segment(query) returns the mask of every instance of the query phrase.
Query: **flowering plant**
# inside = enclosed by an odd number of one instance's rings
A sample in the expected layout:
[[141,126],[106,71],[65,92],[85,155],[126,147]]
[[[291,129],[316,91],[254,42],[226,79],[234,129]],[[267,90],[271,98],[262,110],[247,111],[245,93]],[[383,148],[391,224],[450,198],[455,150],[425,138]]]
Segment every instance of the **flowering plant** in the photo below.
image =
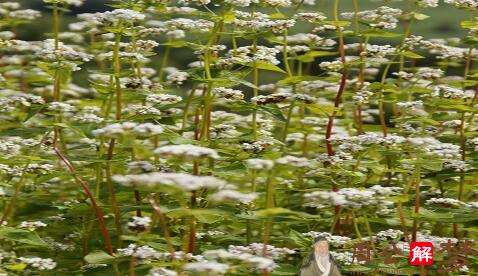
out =
[[[476,0],[330,1],[308,0],[151,0],[105,1],[106,11],[74,14],[80,6],[90,4],[82,0],[43,0],[44,13],[25,7],[16,2],[0,2],[0,134],[0,241],[0,275],[14,275],[51,273],[93,275],[297,275],[303,257],[308,254],[314,237],[328,239],[332,254],[344,273],[391,273],[399,269],[410,274],[444,270],[439,263],[426,267],[410,267],[406,260],[391,264],[378,253],[388,250],[390,240],[404,246],[413,241],[447,242],[472,241],[477,238],[478,178],[478,72],[475,65],[478,55],[478,5]],[[441,20],[426,14],[445,9],[472,17],[455,23],[461,30],[462,38],[431,38],[415,30],[426,23]],[[52,21],[52,28],[35,41],[22,32],[42,18]],[[373,262],[358,261],[351,250],[354,244],[365,242],[370,247]],[[478,272],[478,262],[473,258],[455,265],[452,273]],[[441,260],[447,257],[445,253],[437,253]]]

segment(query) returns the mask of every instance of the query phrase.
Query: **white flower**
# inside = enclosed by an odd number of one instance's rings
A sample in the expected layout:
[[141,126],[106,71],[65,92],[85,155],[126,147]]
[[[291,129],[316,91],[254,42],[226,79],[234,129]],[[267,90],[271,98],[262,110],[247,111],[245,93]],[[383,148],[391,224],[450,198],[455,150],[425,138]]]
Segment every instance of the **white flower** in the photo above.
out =
[[326,61],[319,63],[319,67],[324,70],[336,72],[341,71],[343,67],[343,63],[340,61],[335,61],[331,62]]
[[[263,243],[253,243],[247,246],[243,246],[229,245],[228,250],[229,252],[238,254],[239,253],[247,253],[256,255],[261,256],[263,255],[264,245]],[[266,249],[266,256],[274,260],[277,259],[281,259],[286,257],[292,254],[296,254],[296,251],[290,249],[285,247],[279,248],[281,247],[276,247],[272,245],[268,244],[265,249]]]
[[69,104],[61,102],[51,102],[48,106],[48,110],[57,112],[66,113],[75,112],[76,110],[77,109],[73,106]]
[[417,5],[424,8],[431,8],[438,7],[439,3],[439,0],[417,0]]
[[189,144],[183,144],[179,145],[169,145],[158,148],[154,151],[155,154],[160,156],[181,157],[189,159],[198,159],[207,158],[218,159],[219,157],[218,152],[213,149],[193,145]]
[[452,5],[458,8],[474,9],[478,8],[478,2],[475,0],[444,0],[445,3]]
[[72,61],[77,60],[85,62],[90,60],[92,57],[91,55],[78,51],[71,47],[63,44],[62,42],[59,42],[58,49],[55,49],[54,39],[45,39],[41,45],[41,48],[36,51],[35,55],[43,60],[54,62],[52,61]]
[[45,270],[53,270],[56,266],[57,264],[52,259],[48,258],[45,259],[36,257],[22,257],[18,258],[21,262],[29,265],[33,268],[44,271]]
[[22,221],[20,225],[17,227],[22,228],[26,228],[31,231],[33,231],[39,228],[45,227],[48,225],[40,221]]
[[290,166],[297,167],[306,167],[309,165],[309,161],[307,158],[303,157],[297,157],[288,155],[277,159],[275,161],[277,164]]
[[294,95],[288,92],[278,92],[280,93],[276,93],[268,95],[261,95],[254,97],[251,98],[251,102],[261,105],[269,104],[282,103],[289,101]]
[[275,7],[287,7],[291,6],[292,3],[291,0],[264,0],[264,4],[265,3],[268,5]]
[[152,268],[149,272],[147,276],[176,276],[178,275],[176,271],[167,269],[162,267],[158,267],[156,268]]
[[246,160],[246,164],[248,168],[255,170],[270,170],[274,166],[274,162],[272,160],[260,159],[254,158],[256,159],[250,159]]
[[271,142],[263,141],[255,141],[257,142],[249,143],[243,143],[242,145],[242,149],[245,151],[249,152],[258,153],[264,151],[269,146],[273,144]]
[[117,175],[113,176],[113,180],[124,186],[131,187],[136,187],[155,188],[162,185],[171,186],[176,186],[186,191],[195,191],[204,188],[208,188],[212,189],[219,188],[223,188],[227,186],[226,182],[212,176],[198,176],[181,173],[166,173],[154,172],[149,174],[127,175]]
[[379,207],[391,204],[385,198],[394,194],[401,190],[401,188],[395,187],[384,187],[376,185],[368,189],[343,188],[336,192],[332,191],[317,191],[304,194],[304,196],[310,203],[306,205],[318,208],[324,207],[324,204],[329,204],[335,206],[342,206],[345,208]]
[[434,204],[439,205],[441,205],[445,207],[454,207],[456,208],[469,206],[468,204],[464,202],[457,199],[451,198],[432,198],[426,201],[427,206],[428,205]]
[[244,97],[244,95],[242,91],[228,88],[223,87],[213,88],[212,93],[214,94],[221,98],[223,98],[229,101],[235,101],[242,100]]
[[16,19],[23,20],[33,20],[41,16],[41,12],[35,10],[29,9],[25,9],[23,10],[18,10],[9,12],[9,17]]
[[210,199],[214,201],[238,201],[242,203],[248,203],[252,201],[258,197],[255,193],[250,193],[246,194],[233,190],[222,190],[215,193],[210,196]]
[[78,7],[82,5],[85,0],[43,0],[43,2],[48,3],[55,3],[67,5],[70,5]]
[[151,123],[140,124],[133,122],[124,122],[122,123],[115,123],[104,127],[99,129],[93,130],[92,133],[95,136],[102,136],[110,138],[116,138],[121,137],[124,135],[131,134],[143,137],[152,136],[160,134],[164,131],[163,127],[159,125],[155,125]]
[[189,263],[183,266],[183,270],[189,271],[193,273],[207,273],[207,275],[223,275],[228,271],[229,267],[229,265],[212,261],[210,262],[205,262]]
[[167,75],[166,79],[168,83],[180,85],[189,78],[189,73],[177,70],[172,72],[171,72]]
[[162,104],[160,105],[169,104],[173,104],[182,101],[182,98],[179,96],[167,94],[151,94],[146,97],[146,102],[154,104]]
[[225,0],[224,2],[228,4],[229,4],[240,7],[247,7],[253,3],[257,3],[260,1],[256,0]]
[[126,248],[122,248],[118,249],[119,253],[125,256],[131,256],[140,259],[149,259],[160,258],[161,254],[154,249],[146,245],[140,246],[139,246],[135,244],[128,244],[130,245]]
[[146,216],[144,217],[133,216],[129,222],[127,224],[130,229],[139,229],[144,230],[144,229],[148,228],[151,223],[151,218]]
[[97,21],[102,22],[107,22],[116,24],[117,23],[121,20],[123,22],[127,23],[131,23],[136,21],[140,21],[145,19],[145,15],[142,13],[134,10],[128,9],[115,9],[111,11],[107,11],[103,13],[96,13],[92,15]]
[[[398,21],[397,17],[403,14],[401,10],[385,6],[383,6],[373,10],[369,10],[361,11],[358,14],[361,20],[369,23],[371,27],[382,29],[396,29]],[[342,16],[347,19],[351,19],[356,15],[352,12],[348,12],[346,13],[342,13]]]
[[420,67],[414,76],[419,77],[426,79],[437,79],[441,78],[444,74],[445,73],[444,71],[440,69],[436,69],[427,67]]
[[178,0],[178,4],[188,5],[193,4],[200,6],[202,5],[206,5],[210,3],[212,1],[208,0]]
[[304,236],[308,236],[314,238],[322,237],[326,239],[332,246],[337,247],[341,247],[345,245],[347,243],[352,240],[350,237],[332,235],[332,234],[326,232],[322,232],[310,231],[311,232],[303,233]]

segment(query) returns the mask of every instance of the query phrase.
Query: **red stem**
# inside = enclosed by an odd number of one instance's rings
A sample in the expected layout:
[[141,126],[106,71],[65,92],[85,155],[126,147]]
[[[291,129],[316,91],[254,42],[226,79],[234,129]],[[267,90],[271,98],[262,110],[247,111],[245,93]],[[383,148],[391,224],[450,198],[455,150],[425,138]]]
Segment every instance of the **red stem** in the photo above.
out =
[[76,175],[76,169],[71,163],[62,153],[58,147],[58,129],[59,128],[55,127],[54,132],[54,136],[53,149],[57,155],[68,168],[69,171],[73,174],[75,178],[80,184],[90,200],[98,220],[99,220],[103,237],[104,235],[105,244],[108,254],[113,255],[113,250],[110,236],[105,222],[102,214],[91,191],[88,186],[80,177]]
[[152,195],[149,196],[149,201],[152,207],[156,214],[159,218],[161,225],[163,228],[163,233],[167,246],[169,252],[170,252],[171,256],[171,260],[174,261],[175,259],[175,255],[174,257],[175,251],[171,241],[169,230],[165,216],[162,212],[160,208],[157,204]]

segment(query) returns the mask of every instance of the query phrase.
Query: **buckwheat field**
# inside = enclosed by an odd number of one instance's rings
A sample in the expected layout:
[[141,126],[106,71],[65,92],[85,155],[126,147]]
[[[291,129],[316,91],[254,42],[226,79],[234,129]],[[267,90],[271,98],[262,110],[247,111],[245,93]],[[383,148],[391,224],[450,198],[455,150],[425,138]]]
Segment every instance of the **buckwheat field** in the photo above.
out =
[[[478,233],[478,0],[106,0],[32,0],[0,4],[0,275],[297,275],[316,238],[329,240],[330,253],[344,275],[478,275],[478,260],[475,242]],[[430,266],[409,266],[410,243],[423,240],[434,244],[434,263]],[[425,26],[453,17],[453,33],[423,31]],[[90,4],[95,10],[81,11]]]

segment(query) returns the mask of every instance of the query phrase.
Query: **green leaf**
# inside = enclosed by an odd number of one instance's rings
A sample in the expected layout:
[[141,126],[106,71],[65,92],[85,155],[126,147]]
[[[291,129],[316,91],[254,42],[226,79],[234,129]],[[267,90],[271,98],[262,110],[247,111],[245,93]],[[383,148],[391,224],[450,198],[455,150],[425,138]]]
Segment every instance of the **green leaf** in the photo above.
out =
[[476,28],[478,26],[478,22],[474,21],[462,21],[461,23],[461,27],[464,28]]
[[424,20],[430,17],[431,16],[429,16],[425,14],[415,12],[414,11],[413,16],[416,20],[422,21],[420,20]]
[[418,54],[408,51],[406,51],[401,53],[400,54],[406,57],[411,58],[418,59],[423,58],[425,57]]
[[315,76],[292,76],[294,77],[289,77],[281,80],[281,81],[278,82],[283,85],[290,85],[297,84],[303,81],[312,81],[320,79],[319,77]]
[[386,32],[382,30],[374,29],[369,29],[361,32],[363,36],[376,37],[395,37],[402,36],[402,34],[398,34],[394,33]]
[[23,263],[17,263],[19,264],[10,265],[6,265],[5,268],[12,271],[16,271],[20,272],[24,271],[24,270],[27,266],[27,264]]
[[164,46],[168,46],[174,48],[179,48],[184,47],[188,45],[188,42],[184,41],[172,41],[174,42],[161,43],[160,45]]
[[209,224],[217,222],[223,220],[225,216],[224,212],[220,211],[221,210],[207,209],[194,209],[180,208],[176,208],[178,209],[169,210],[166,214],[170,217],[179,217],[177,218],[189,217],[194,216],[199,222]]
[[268,18],[273,19],[283,19],[288,17],[281,13],[272,13],[274,14],[269,14]]
[[4,226],[3,226],[1,227],[0,228],[0,239],[4,239],[12,241],[20,242],[21,243],[39,246],[46,246],[47,244],[40,238],[36,232]]
[[311,104],[306,107],[313,113],[319,115],[325,115],[329,116],[333,114],[335,112],[337,112],[337,115],[340,115],[340,108],[337,108],[333,106],[329,106],[316,104]]
[[[284,70],[277,66],[273,64],[262,61],[256,61],[255,64],[256,68],[257,68],[261,70],[266,70],[271,71],[278,72],[286,74],[286,73]],[[245,63],[247,64],[242,64],[251,68],[254,67],[254,63]]]
[[469,112],[476,112],[476,109],[473,107],[468,106],[464,105],[440,105],[440,108],[447,109],[451,109],[460,111]]
[[266,112],[273,116],[275,118],[285,123],[286,119],[282,112],[278,106],[274,104],[270,104],[266,106],[262,105],[258,106],[258,110],[259,109]]
[[92,264],[101,264],[110,263],[116,258],[112,256],[103,251],[96,251],[91,253],[90,253],[84,257],[84,260],[89,263]]
[[316,59],[315,58],[323,56],[333,56],[338,54],[337,52],[321,51],[311,51],[305,54],[294,57],[289,58],[293,60],[298,60],[303,62],[305,63],[312,62]]
[[338,27],[346,27],[351,25],[351,22],[347,21],[325,21],[322,23],[332,25]]
[[225,23],[230,23],[230,22],[234,21],[235,17],[235,16],[234,12],[230,11],[228,12],[227,12],[223,15],[223,19]]

